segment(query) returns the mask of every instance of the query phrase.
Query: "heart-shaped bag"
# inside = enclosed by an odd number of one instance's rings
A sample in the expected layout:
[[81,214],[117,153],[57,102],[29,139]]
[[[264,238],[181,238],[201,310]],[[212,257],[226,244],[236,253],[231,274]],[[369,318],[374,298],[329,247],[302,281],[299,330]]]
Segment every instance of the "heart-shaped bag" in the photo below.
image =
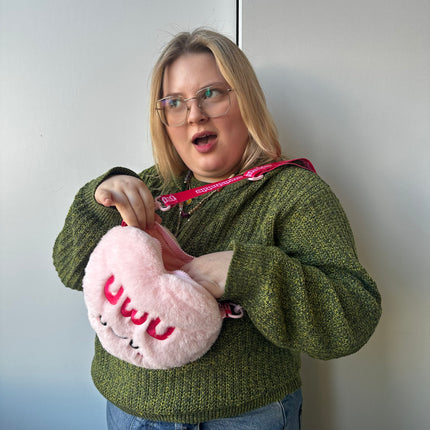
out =
[[208,291],[180,269],[194,258],[182,250],[174,237],[166,228],[156,223],[152,229],[146,232],[130,226],[117,226],[106,233],[92,253],[85,271],[83,282],[84,297],[90,322],[104,348],[111,354],[134,365],[151,369],[163,369],[181,366],[197,359],[208,351],[218,336],[221,329],[223,318],[227,316],[236,317],[241,316],[241,310],[232,313],[229,306],[221,306]]

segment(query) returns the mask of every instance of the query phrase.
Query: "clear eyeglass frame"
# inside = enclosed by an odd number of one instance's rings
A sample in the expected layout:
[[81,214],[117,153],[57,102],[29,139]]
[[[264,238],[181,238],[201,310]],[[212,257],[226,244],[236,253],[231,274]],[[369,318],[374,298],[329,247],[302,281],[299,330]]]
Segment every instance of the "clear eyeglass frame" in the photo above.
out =
[[[229,111],[231,106],[230,93],[233,89],[222,83],[216,83],[198,90],[194,97],[185,98],[181,95],[174,95],[165,97],[156,101],[156,108],[159,118],[163,124],[169,127],[178,127],[184,125],[187,121],[189,113],[191,108],[189,104],[190,100],[196,100],[198,108],[199,108],[203,115],[209,118],[217,118],[226,115]],[[169,103],[174,103],[179,102],[180,106],[174,114],[178,116],[183,116],[183,120],[175,122],[169,121],[167,118],[165,106]],[[208,91],[215,91],[223,91],[218,100],[211,101],[211,98],[204,98],[208,96]]]

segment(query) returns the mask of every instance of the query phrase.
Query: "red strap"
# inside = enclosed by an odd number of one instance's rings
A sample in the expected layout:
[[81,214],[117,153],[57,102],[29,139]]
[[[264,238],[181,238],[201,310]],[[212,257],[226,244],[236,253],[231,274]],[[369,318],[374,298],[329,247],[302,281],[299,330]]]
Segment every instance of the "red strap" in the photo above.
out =
[[155,198],[156,208],[161,210],[166,211],[175,205],[206,193],[220,189],[227,185],[246,179],[253,181],[262,179],[264,174],[283,165],[294,165],[316,173],[315,168],[309,160],[304,158],[299,158],[297,159],[287,160],[271,163],[248,170],[244,174],[188,190],[176,193],[159,196]]

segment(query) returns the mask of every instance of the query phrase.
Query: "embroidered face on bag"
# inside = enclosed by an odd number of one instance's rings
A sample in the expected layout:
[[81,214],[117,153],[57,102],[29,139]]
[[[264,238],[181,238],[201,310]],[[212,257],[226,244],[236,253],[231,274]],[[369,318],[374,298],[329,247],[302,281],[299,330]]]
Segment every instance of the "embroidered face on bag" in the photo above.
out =
[[91,255],[83,282],[84,296],[91,325],[96,332],[104,348],[111,354],[134,365],[154,369],[160,369],[176,367],[195,360],[207,352],[218,336],[222,323],[222,319],[218,303],[209,292],[193,280],[184,272],[179,269],[193,258],[182,251],[172,235],[157,223],[150,234],[133,227],[115,227],[104,236]]

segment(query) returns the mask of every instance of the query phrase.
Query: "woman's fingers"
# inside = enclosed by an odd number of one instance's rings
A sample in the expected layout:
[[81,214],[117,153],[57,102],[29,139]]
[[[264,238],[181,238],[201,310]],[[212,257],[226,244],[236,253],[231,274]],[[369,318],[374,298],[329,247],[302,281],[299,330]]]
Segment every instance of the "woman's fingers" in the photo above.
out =
[[140,228],[145,230],[153,226],[155,219],[159,220],[159,216],[155,214],[155,207],[153,197],[146,185],[139,179],[131,176],[123,175],[118,175],[109,178],[105,181],[96,189],[95,196],[96,201],[105,206],[115,206],[124,221],[128,225]]
[[108,190],[104,189],[100,186],[96,189],[95,197],[96,201],[100,204],[107,207],[114,206],[114,204],[113,199],[111,194]]
[[152,227],[155,221],[155,206],[154,199],[152,195],[149,191],[145,184],[142,182],[140,187],[138,188],[139,194],[139,198],[140,202],[143,206],[142,208],[142,212],[137,213],[138,220],[140,225],[146,223],[146,227],[148,228]]

